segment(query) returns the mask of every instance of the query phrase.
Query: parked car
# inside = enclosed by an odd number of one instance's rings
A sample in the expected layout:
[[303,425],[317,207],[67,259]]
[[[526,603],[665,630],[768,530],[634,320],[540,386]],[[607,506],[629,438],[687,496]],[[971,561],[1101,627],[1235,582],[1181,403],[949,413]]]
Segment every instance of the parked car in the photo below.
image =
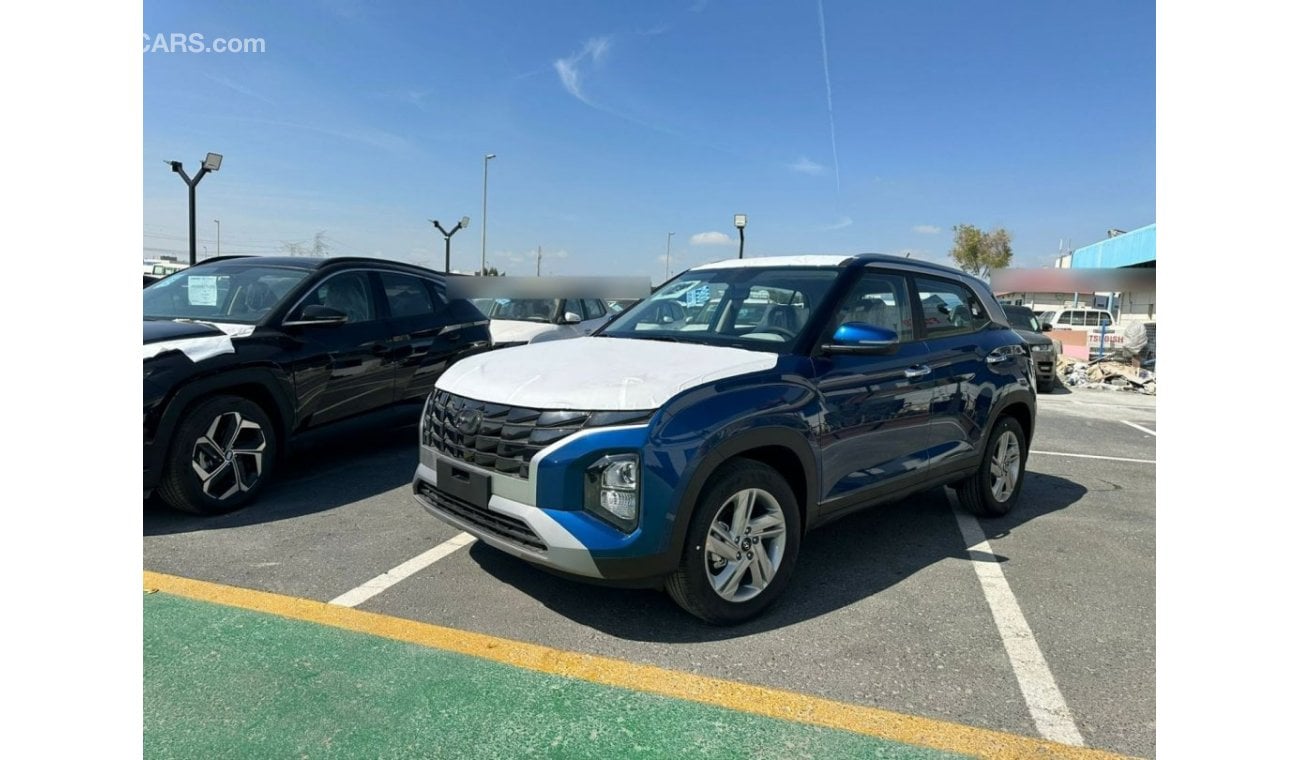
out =
[[491,320],[491,330],[494,346],[499,348],[589,335],[606,322],[612,314],[604,301],[597,299],[498,298],[492,300],[484,311]]
[[1040,324],[1044,326],[1044,331],[1059,330],[1087,330],[1106,326],[1109,330],[1114,322],[1112,315],[1106,310],[1087,307],[1077,307],[1043,312],[1039,318]]
[[1022,337],[1029,348],[1035,370],[1036,388],[1038,393],[1049,393],[1055,388],[1057,359],[1061,352],[1060,342],[1047,337],[1042,333],[1043,327],[1030,308],[1022,306],[1004,305],[1003,309],[1012,328]]
[[[895,256],[756,258],[718,262],[688,270],[590,337],[499,350],[462,359],[440,378],[424,409],[413,489],[417,501],[435,516],[500,550],[562,574],[603,582],[663,587],[682,608],[713,624],[733,624],[756,616],[782,593],[795,567],[806,531],[863,508],[943,485],[954,486],[963,505],[979,515],[1005,516],[1018,500],[1037,411],[1028,353],[985,283],[953,269]],[[698,304],[712,305],[707,319],[663,321],[663,300],[677,301],[688,290]],[[962,305],[966,321],[928,324],[920,303],[931,296]],[[760,314],[751,310],[755,300],[769,304]]]
[[446,299],[442,275],[416,266],[365,258],[221,257],[175,273],[143,290],[144,488],[146,495],[155,490],[169,506],[200,515],[231,511],[254,499],[268,480],[287,439],[305,430],[409,401],[423,401],[444,369],[458,358],[491,346],[487,318],[467,301]]
[[612,315],[617,314],[636,304],[643,299],[629,298],[622,299],[606,299],[605,303]]

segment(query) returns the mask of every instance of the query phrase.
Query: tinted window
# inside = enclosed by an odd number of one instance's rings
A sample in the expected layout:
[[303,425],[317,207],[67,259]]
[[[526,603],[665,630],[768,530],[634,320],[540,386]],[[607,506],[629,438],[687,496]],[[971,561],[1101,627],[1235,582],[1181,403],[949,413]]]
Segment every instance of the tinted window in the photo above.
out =
[[904,278],[896,275],[866,274],[855,286],[843,302],[832,324],[832,331],[845,323],[863,323],[892,330],[897,334],[901,343],[913,339],[911,311]]
[[973,332],[987,325],[990,320],[981,303],[971,290],[957,282],[921,277],[917,277],[916,284],[924,318],[927,337],[939,337]]
[[606,314],[606,309],[603,303],[598,300],[592,299],[584,299],[582,302],[585,313],[585,319],[594,319],[602,317]]
[[375,318],[375,310],[369,284],[369,277],[367,272],[346,272],[331,276],[309,294],[295,311],[294,319],[301,313],[303,307],[310,305],[321,305],[343,312],[351,323],[368,321]]
[[421,279],[410,275],[388,272],[380,272],[380,278],[389,307],[390,315],[395,318],[430,314],[436,309],[428,291]]
[[561,302],[557,299],[519,299],[501,298],[493,301],[491,307],[484,313],[491,318],[496,319],[519,321],[529,321],[550,323],[556,318]]
[[1026,330],[1037,332],[1041,331],[1041,327],[1033,312],[1026,308],[1025,307],[1004,307],[1004,311],[1008,319],[1010,326],[1017,329]]

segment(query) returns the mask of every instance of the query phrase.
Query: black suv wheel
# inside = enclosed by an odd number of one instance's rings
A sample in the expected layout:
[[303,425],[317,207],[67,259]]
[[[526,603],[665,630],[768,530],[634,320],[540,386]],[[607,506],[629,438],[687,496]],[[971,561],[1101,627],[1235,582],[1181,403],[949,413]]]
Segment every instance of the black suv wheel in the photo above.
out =
[[667,592],[685,610],[707,622],[722,625],[737,624],[757,616],[779,596],[787,585],[798,555],[802,530],[794,494],[785,480],[774,469],[753,460],[738,459],[724,464],[711,479],[694,512],[680,566],[667,581]]
[[997,421],[987,442],[978,471],[955,486],[960,501],[964,507],[976,515],[986,517],[999,517],[1009,513],[1018,499],[1023,482],[1027,451],[1022,427],[1016,419],[1005,415]]
[[163,499],[173,508],[200,515],[222,514],[238,508],[254,497],[262,488],[271,471],[277,451],[277,442],[274,429],[269,418],[259,405],[247,399],[231,395],[221,395],[204,400],[188,411],[176,430],[168,453],[159,492]]

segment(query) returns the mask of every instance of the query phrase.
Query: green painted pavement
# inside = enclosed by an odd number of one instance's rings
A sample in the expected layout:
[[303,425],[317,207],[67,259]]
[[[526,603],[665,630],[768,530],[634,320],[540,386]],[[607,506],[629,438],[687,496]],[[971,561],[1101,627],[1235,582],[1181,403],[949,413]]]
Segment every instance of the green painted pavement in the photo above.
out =
[[305,622],[158,593],[144,596],[144,754],[146,758],[600,758],[886,758],[906,760],[957,756],[846,732],[778,720],[526,670],[461,655]]

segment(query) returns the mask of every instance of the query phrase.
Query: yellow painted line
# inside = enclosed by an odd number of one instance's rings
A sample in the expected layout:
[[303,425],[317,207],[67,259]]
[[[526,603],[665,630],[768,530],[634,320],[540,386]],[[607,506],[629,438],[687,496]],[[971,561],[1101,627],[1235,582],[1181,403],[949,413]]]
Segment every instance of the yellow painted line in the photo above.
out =
[[1091,759],[1123,757],[1112,753],[829,700],[793,692],[717,679],[604,657],[566,651],[309,600],[144,571],[144,588],[202,601],[226,605],[467,655],[534,671],[714,706],[756,715],[851,732],[932,749],[991,759],[1032,758]]

